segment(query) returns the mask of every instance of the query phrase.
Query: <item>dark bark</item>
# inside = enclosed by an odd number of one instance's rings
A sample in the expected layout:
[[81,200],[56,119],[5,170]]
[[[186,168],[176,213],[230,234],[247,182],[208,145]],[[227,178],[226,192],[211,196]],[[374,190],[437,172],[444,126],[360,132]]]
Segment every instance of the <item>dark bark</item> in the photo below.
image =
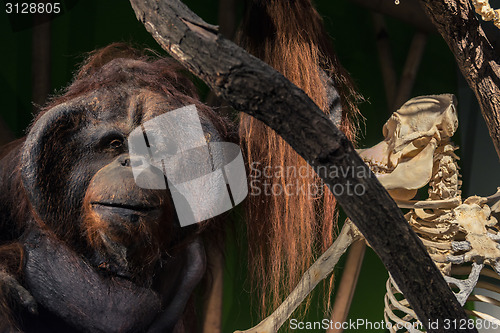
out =
[[468,0],[437,0],[429,1],[421,0],[421,4],[452,51],[463,75],[474,92],[481,108],[482,114],[485,120],[498,155],[500,158],[500,73],[499,58],[494,48],[491,44],[476,17],[475,12]]
[[[353,145],[345,136],[321,111],[306,94],[273,69],[218,34],[216,28],[204,22],[179,1],[173,0],[156,1],[150,0],[130,0],[138,18],[163,48],[204,81],[220,96],[234,107],[262,121],[273,129],[289,143],[296,151],[316,169],[321,177],[334,191],[339,203],[377,253],[392,276],[429,332],[445,332],[444,328],[432,329],[428,327],[428,322],[438,320],[441,325],[444,319],[466,319],[467,317],[431,259],[422,243],[410,227],[399,208],[354,150]],[[359,196],[346,193],[349,188],[365,192]],[[341,175],[334,174],[337,169]],[[477,330],[465,330],[472,333]]]

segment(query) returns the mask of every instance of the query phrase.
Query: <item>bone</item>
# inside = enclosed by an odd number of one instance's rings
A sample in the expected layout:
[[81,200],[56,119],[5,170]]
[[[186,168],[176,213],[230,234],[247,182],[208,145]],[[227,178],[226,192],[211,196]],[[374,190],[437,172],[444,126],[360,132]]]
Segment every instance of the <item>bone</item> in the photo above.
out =
[[[471,204],[465,203],[454,209],[455,219],[452,223],[458,225],[461,231],[466,234],[465,239],[470,245],[471,249],[464,254],[464,261],[469,262],[480,260],[494,268],[500,260],[500,250],[498,247],[499,244],[490,235],[488,228],[497,224],[497,220],[491,216],[491,209],[485,204],[481,206],[475,203]],[[468,200],[464,202],[472,202]]]
[[434,161],[434,154],[440,142],[452,136],[458,127],[458,120],[456,110],[456,98],[452,95],[437,95],[417,97],[410,100],[392,115],[383,128],[384,140],[371,148],[359,150],[360,156],[370,165],[380,181],[390,192],[394,199],[404,201],[410,199],[416,194],[416,190],[424,186],[431,180]]
[[[492,240],[496,241],[500,241],[500,235],[498,234],[487,233],[487,236],[491,238]],[[497,246],[498,248],[498,245]]]
[[[458,287],[457,300],[463,305],[468,301],[479,301],[500,306],[500,301],[490,297],[472,294],[475,287],[483,288],[500,294],[500,286],[478,280],[482,275],[500,281],[500,226],[492,213],[500,213],[500,191],[487,198],[477,196],[469,197],[462,203],[460,187],[462,183],[457,162],[458,158],[454,151],[458,149],[450,140],[457,128],[456,101],[453,95],[433,95],[413,98],[392,115],[383,128],[384,140],[371,148],[358,151],[400,207],[410,209],[405,216],[428,250],[431,257],[443,274],[448,284]],[[298,306],[320,281],[330,274],[341,256],[353,242],[361,238],[360,234],[348,220],[336,241],[311,267],[304,275],[296,288],[274,312],[255,327],[238,333],[268,333],[277,331]],[[422,332],[417,328],[418,320],[406,299],[394,296],[401,293],[390,277],[386,286],[384,317],[390,332],[399,332],[398,325],[404,327],[410,332]],[[500,325],[500,320],[490,315],[476,311],[469,311],[470,314]],[[428,185],[428,198],[424,200],[411,200],[420,188]],[[469,276],[466,280],[452,278],[452,274]],[[472,263],[472,267],[458,265]]]
[[394,308],[412,316],[414,318],[416,318],[416,315],[414,311],[404,303],[406,300],[404,299],[400,301],[397,300],[394,294],[395,293],[401,293],[395,286],[395,284],[392,278],[389,278],[386,283],[387,294],[386,294],[391,304]]
[[474,301],[478,302],[487,303],[496,306],[500,307],[500,301],[494,298],[487,296],[475,294],[473,295],[471,295],[468,300],[470,301]]
[[500,326],[500,320],[490,315],[480,312],[476,310],[466,310],[466,313],[474,316],[478,318],[484,319],[498,326]]
[[451,245],[451,249],[456,252],[461,251],[468,251],[472,249],[471,244],[467,241],[459,241],[455,242],[452,242]]
[[397,205],[401,208],[412,209],[448,209],[457,207],[461,202],[460,198],[455,197],[450,199],[440,200],[423,201],[409,200],[406,201],[402,200],[396,200]]
[[500,286],[497,285],[489,282],[483,281],[479,281],[476,286],[478,288],[480,288],[495,292],[500,294]]
[[[405,304],[404,304],[406,300],[397,301],[393,294],[394,286],[390,283],[391,279],[388,279],[386,287],[387,287],[387,292],[384,298],[385,309],[384,314],[384,318],[387,323],[394,324],[389,326],[389,331],[392,333],[400,332],[397,326],[408,328],[408,331],[412,333],[418,333],[422,332],[418,330],[411,324],[416,322],[416,314]],[[402,318],[398,317],[392,310],[398,310],[402,311],[407,314]],[[395,303],[391,302],[395,301]]]
[[[411,209],[405,216],[428,250],[431,257],[440,269],[449,285],[458,287],[457,300],[463,305],[469,300],[480,300],[491,304],[500,305],[497,300],[473,294],[474,287],[481,287],[500,293],[500,287],[478,280],[480,276],[494,276],[499,281],[500,267],[500,236],[498,223],[492,213],[498,213],[500,204],[500,191],[486,199],[475,195],[462,202],[460,189],[461,183],[459,169],[457,164],[458,156],[453,152],[458,148],[451,143],[450,138],[457,129],[456,100],[449,95],[419,97],[409,101],[393,114],[384,127],[384,141],[369,149],[361,150],[360,154],[373,169],[379,180],[388,189],[400,208]],[[396,298],[394,294],[400,294],[393,281],[389,277],[385,299],[384,319],[392,326],[388,331],[397,332],[397,325],[403,325],[411,332],[420,332],[410,325],[416,322],[417,318],[404,298]],[[451,266],[468,264],[472,262],[472,268],[463,268],[460,275],[468,275],[466,280],[451,277]],[[428,184],[428,198],[424,200],[411,200],[417,190]],[[474,315],[495,323],[499,319],[476,311]],[[492,269],[483,269],[486,264]]]
[[468,278],[464,280],[460,280],[449,276],[444,276],[445,280],[450,284],[452,284],[459,288],[459,292],[455,294],[460,304],[464,306],[467,300],[472,292],[478,281],[480,273],[484,266],[483,264],[479,264],[473,263],[472,269],[470,274]]
[[327,277],[333,270],[341,257],[352,243],[363,238],[361,234],[350,220],[347,219],[339,235],[335,241],[313,264],[305,273],[299,282],[297,286],[285,300],[270,316],[266,318],[254,327],[244,331],[235,331],[234,333],[275,333],[291,315],[294,311],[312,291],[318,283]]

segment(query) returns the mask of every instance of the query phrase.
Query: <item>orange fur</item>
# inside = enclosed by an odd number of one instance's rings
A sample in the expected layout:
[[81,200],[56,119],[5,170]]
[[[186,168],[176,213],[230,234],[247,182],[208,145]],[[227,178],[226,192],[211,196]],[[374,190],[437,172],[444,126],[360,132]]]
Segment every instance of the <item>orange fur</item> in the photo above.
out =
[[[311,264],[315,255],[326,250],[333,242],[336,222],[335,199],[308,165],[286,142],[267,126],[252,117],[242,114],[240,124],[240,139],[250,166],[260,163],[260,174],[267,170],[287,170],[287,166],[299,170],[308,170],[303,177],[293,173],[275,176],[268,179],[260,177],[260,181],[267,181],[277,188],[282,188],[295,183],[297,188],[323,188],[322,194],[316,195],[300,192],[295,195],[250,195],[247,202],[247,219],[249,246],[249,267],[255,287],[260,282],[263,286],[259,297],[263,316],[275,309],[295,286],[302,275]],[[326,92],[323,71],[331,77],[341,97],[343,108],[341,128],[351,140],[355,138],[355,127],[351,121],[358,113],[356,103],[359,98],[349,77],[337,60],[323,27],[321,18],[312,5],[310,0],[253,0],[251,4],[239,35],[239,43],[250,52],[272,66],[305,92],[324,112],[328,113]],[[327,305],[333,285],[333,278],[327,287]]]

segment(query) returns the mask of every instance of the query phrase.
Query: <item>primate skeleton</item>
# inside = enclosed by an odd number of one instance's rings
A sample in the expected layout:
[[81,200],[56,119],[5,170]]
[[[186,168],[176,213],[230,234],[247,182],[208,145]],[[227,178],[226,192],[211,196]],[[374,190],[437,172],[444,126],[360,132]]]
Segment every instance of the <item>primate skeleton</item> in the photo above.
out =
[[[457,102],[452,94],[416,97],[410,100],[392,115],[383,128],[384,140],[371,148],[358,150],[359,154],[369,166],[400,207],[409,210],[405,217],[424,244],[432,258],[462,305],[468,301],[488,303],[500,307],[500,301],[494,298],[474,293],[474,288],[479,287],[498,293],[500,288],[490,283],[479,281],[482,276],[500,281],[500,227],[495,217],[500,211],[500,191],[489,197],[473,196],[462,200],[460,188],[462,183],[455,152],[458,148],[450,140],[458,127]],[[276,332],[301,302],[319,282],[331,273],[339,259],[352,243],[363,237],[348,219],[334,244],[316,261],[304,275],[296,288],[276,311],[256,326],[243,333]],[[390,276],[386,285],[384,316],[391,332],[398,332],[400,327],[418,327],[418,318]],[[474,310],[468,310],[468,314],[500,326],[500,318]],[[420,189],[428,185],[428,197],[424,200],[412,200]],[[421,332],[414,328],[409,328],[410,332]]]

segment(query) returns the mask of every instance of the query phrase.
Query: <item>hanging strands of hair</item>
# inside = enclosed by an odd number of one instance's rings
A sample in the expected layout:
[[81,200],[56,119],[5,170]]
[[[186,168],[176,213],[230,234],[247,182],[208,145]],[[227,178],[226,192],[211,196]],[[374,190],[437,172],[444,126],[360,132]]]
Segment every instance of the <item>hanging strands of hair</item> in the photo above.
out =
[[[281,193],[251,193],[247,200],[247,221],[249,252],[249,268],[254,287],[258,287],[260,304],[263,317],[276,308],[294,287],[317,255],[325,251],[333,242],[337,219],[335,209],[335,198],[304,160],[280,137],[264,124],[249,116],[242,114],[240,124],[240,138],[250,169],[249,178],[258,180],[258,184],[267,184],[270,189],[282,189]],[[347,73],[339,63],[319,15],[309,0],[251,0],[238,36],[238,43],[248,51],[272,66],[305,92],[325,113],[329,114],[325,76],[329,76],[340,96],[342,107],[340,129],[353,141],[356,136],[355,118],[359,113],[356,105],[361,99]],[[333,277],[327,284],[325,297],[328,309],[333,285]],[[288,194],[283,190],[292,188],[297,189],[320,188],[317,194],[293,190]],[[287,172],[291,168],[298,172]],[[286,170],[277,175],[278,170]]]

